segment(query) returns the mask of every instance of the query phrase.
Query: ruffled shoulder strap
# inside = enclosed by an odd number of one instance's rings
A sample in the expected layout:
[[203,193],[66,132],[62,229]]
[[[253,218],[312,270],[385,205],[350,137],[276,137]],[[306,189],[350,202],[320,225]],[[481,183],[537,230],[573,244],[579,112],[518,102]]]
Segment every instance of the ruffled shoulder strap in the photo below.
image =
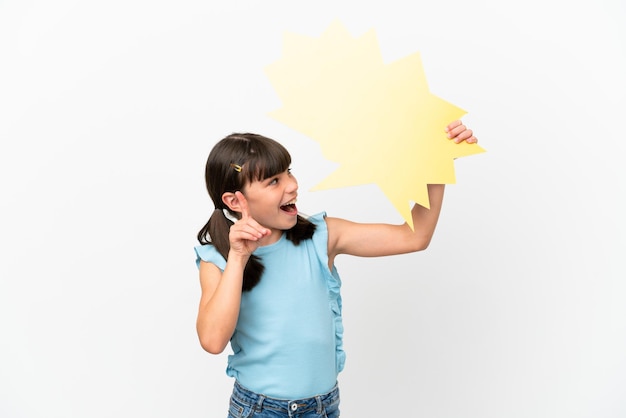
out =
[[[345,365],[345,360],[346,356],[343,347],[343,336],[344,330],[342,318],[342,300],[340,291],[341,285],[341,280],[337,270],[334,265],[330,270],[326,269],[326,282],[329,293],[329,302],[334,317],[336,349],[336,362],[337,372],[342,371]],[[316,225],[316,229],[312,239],[315,250],[320,261],[326,266],[328,266],[328,231],[326,221],[326,212],[321,212],[317,214],[307,217],[309,221]]]
[[305,218],[316,226],[315,232],[312,238],[316,252],[321,260],[324,264],[328,265],[328,232],[327,225],[325,221],[326,216],[326,212],[321,212],[315,215],[307,216]]
[[217,250],[214,246],[210,244],[201,245],[194,247],[196,255],[196,265],[199,269],[200,261],[204,261],[216,265],[219,269],[223,271],[226,266],[226,261]]

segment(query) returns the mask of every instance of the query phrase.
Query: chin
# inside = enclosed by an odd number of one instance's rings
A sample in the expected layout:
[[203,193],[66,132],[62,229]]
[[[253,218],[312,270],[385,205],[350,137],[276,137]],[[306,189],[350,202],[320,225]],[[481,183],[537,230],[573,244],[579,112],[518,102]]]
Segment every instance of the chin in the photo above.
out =
[[291,222],[289,222],[289,225],[284,229],[287,230],[288,230],[294,227],[297,223],[297,213],[295,216],[294,214]]

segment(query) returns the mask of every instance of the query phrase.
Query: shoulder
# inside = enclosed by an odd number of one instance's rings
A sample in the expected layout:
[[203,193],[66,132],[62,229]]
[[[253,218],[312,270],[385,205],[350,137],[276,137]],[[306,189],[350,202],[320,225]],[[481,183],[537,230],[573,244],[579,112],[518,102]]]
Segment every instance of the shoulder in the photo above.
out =
[[312,223],[316,225],[325,224],[325,222],[327,215],[325,211],[311,215],[301,214],[302,217]]
[[226,265],[226,261],[213,245],[210,244],[200,245],[193,247],[196,255],[196,264],[199,269],[202,261],[206,263],[213,264],[223,271]]
[[350,221],[341,218],[331,217],[326,217],[325,222],[328,233],[328,244],[329,254],[337,255],[339,252],[336,251],[339,245],[340,239],[341,237],[346,235],[347,232],[349,232],[351,227],[356,226],[356,224]]

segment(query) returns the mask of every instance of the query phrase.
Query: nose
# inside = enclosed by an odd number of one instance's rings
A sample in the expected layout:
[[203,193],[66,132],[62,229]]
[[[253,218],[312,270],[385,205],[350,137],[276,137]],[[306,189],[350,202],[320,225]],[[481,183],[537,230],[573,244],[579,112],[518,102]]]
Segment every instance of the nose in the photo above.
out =
[[289,180],[286,189],[287,192],[294,192],[298,190],[298,183],[296,178],[294,177],[296,176],[291,175],[289,178]]

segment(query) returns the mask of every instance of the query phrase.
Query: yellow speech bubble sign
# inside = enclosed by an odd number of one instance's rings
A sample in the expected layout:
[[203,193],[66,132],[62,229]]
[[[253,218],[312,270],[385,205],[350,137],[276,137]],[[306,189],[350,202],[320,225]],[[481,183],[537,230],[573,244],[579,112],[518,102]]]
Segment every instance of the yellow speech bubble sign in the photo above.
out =
[[419,53],[413,54],[389,64],[383,62],[374,31],[370,30],[358,39],[353,38],[339,21],[334,21],[318,39],[292,33],[285,33],[282,58],[266,67],[266,73],[283,103],[283,107],[269,114],[275,119],[308,136],[319,143],[326,159],[339,163],[339,168],[312,190],[320,190],[373,183],[377,184],[408,224],[412,227],[411,201],[429,208],[427,184],[455,184],[453,160],[458,157],[481,153],[484,149],[475,144],[457,144],[447,138],[444,129],[451,121],[461,118],[466,112],[434,95],[429,91]]

